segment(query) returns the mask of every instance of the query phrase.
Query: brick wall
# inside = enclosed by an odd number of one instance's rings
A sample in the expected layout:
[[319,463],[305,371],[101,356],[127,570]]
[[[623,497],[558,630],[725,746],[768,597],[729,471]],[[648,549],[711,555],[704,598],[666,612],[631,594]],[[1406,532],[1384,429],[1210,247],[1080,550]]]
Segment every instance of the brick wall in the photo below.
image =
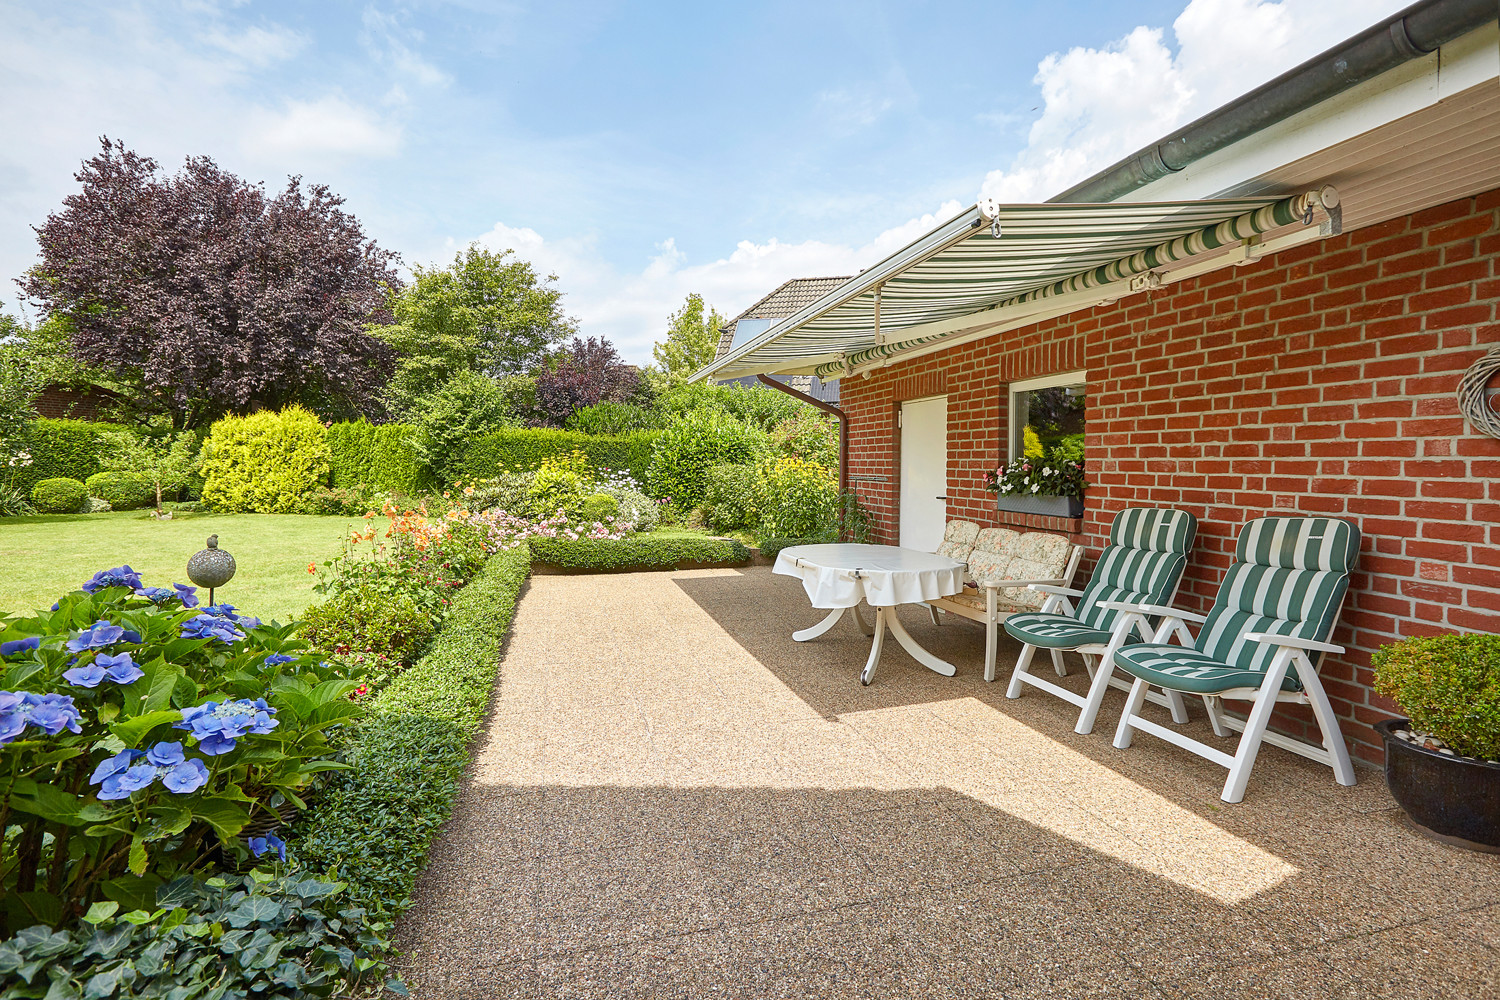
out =
[[[1199,539],[1179,599],[1184,609],[1206,611],[1232,554],[1238,526],[1250,518],[1277,513],[1332,515],[1353,519],[1364,532],[1361,560],[1335,641],[1352,647],[1347,657],[1325,661],[1322,676],[1356,754],[1378,762],[1380,741],[1369,727],[1395,708],[1371,692],[1370,653],[1395,637],[1444,631],[1500,631],[1500,442],[1474,432],[1458,414],[1453,392],[1464,370],[1500,339],[1500,190],[1288,251],[1245,268],[1224,270],[1101,307],[842,380],[843,404],[851,419],[851,473],[862,501],[876,516],[884,541],[898,542],[899,440],[894,417],[902,400],[947,393],[950,516],[1004,524],[982,486],[981,474],[1003,458],[1008,382],[1075,369],[1088,369],[1087,442],[1091,487],[1081,531],[1092,555],[1103,545],[1113,513],[1128,505],[1175,505],[1199,517]],[[1316,733],[1310,718],[1293,707],[1279,713],[1278,726],[1305,735]],[[1037,522],[1066,530],[1074,522]]]

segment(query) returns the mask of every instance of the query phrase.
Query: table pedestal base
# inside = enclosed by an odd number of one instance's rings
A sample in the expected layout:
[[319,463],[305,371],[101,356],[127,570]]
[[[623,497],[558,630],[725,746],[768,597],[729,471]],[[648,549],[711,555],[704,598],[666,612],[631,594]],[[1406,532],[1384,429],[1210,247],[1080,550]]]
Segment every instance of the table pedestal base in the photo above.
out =
[[852,614],[862,633],[873,637],[872,648],[860,678],[862,685],[869,685],[873,680],[883,649],[885,633],[888,629],[902,647],[918,662],[943,676],[954,676],[956,669],[954,665],[933,655],[920,646],[899,621],[894,608],[877,607],[874,625],[867,624],[859,607],[855,607],[834,609],[817,625],[793,633],[794,641],[803,642],[820,637],[828,631],[848,612]]

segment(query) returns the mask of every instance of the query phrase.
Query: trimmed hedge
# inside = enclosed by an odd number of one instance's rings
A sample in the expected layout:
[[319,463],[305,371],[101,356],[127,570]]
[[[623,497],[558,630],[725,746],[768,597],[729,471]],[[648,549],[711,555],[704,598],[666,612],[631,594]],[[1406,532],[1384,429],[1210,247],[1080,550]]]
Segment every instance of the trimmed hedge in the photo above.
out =
[[50,514],[77,513],[83,511],[88,495],[87,488],[83,482],[67,477],[44,479],[33,487],[31,493],[31,501],[39,513]]
[[89,495],[107,501],[113,510],[132,510],[154,505],[155,499],[155,485],[142,476],[133,473],[116,471],[97,473],[87,478],[86,485]]
[[334,488],[347,488],[365,484],[381,490],[411,495],[433,485],[433,478],[415,454],[413,443],[417,430],[410,425],[397,423],[376,425],[361,420],[334,424],[327,429],[327,438],[330,455],[330,485]]
[[497,553],[455,598],[442,629],[427,654],[375,698],[348,754],[351,771],[337,772],[314,811],[300,825],[293,843],[303,867],[330,871],[349,883],[351,894],[385,910],[400,912],[409,904],[414,880],[425,865],[430,845],[448,816],[493,690],[503,641],[509,630],[520,591],[529,571],[529,555],[525,546]]
[[828,537],[804,538],[769,537],[761,540],[758,547],[759,552],[763,557],[774,559],[782,549],[803,545],[826,544],[836,540]]
[[371,447],[375,426],[363,420],[348,422],[335,423],[328,427],[326,436],[329,448],[330,484],[333,488],[347,488],[370,483]]
[[750,558],[750,550],[738,540],[714,538],[654,538],[648,535],[618,539],[577,539],[537,538],[530,541],[532,562],[567,570],[586,572],[628,571],[646,569],[674,569],[686,564],[746,564]]
[[532,471],[538,469],[546,458],[578,450],[584,453],[593,467],[628,471],[639,483],[644,481],[660,431],[640,431],[619,435],[592,435],[571,431],[540,428],[499,430],[483,436],[470,443],[460,464],[461,476],[466,479],[494,477],[504,471]]
[[67,419],[39,418],[31,423],[24,436],[24,447],[32,455],[32,464],[18,473],[16,486],[28,490],[42,480],[65,477],[84,481],[103,470],[100,458],[101,449],[99,434],[104,431],[116,432],[130,429],[117,424]]

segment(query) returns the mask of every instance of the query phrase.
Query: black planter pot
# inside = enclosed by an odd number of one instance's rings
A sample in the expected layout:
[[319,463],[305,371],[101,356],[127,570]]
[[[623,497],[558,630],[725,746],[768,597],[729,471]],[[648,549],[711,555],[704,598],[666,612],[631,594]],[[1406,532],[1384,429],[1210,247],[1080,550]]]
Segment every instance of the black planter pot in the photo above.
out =
[[1500,853],[1500,762],[1486,762],[1446,755],[1396,737],[1394,730],[1409,730],[1409,719],[1394,719],[1375,724],[1384,740],[1386,756],[1385,775],[1392,796],[1422,832],[1444,842],[1469,849]]
[[996,496],[996,506],[998,510],[1055,517],[1078,518],[1083,516],[1084,505],[1082,497],[1035,495]]

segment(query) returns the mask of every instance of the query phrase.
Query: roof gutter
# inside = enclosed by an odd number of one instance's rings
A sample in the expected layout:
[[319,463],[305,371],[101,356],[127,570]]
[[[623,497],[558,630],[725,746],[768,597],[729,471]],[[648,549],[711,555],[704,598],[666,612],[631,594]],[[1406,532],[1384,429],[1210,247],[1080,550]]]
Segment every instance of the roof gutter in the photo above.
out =
[[1238,141],[1248,137],[1378,75],[1437,50],[1442,45],[1498,19],[1496,0],[1424,0],[1304,63],[1048,200],[1055,202],[1111,202]]

